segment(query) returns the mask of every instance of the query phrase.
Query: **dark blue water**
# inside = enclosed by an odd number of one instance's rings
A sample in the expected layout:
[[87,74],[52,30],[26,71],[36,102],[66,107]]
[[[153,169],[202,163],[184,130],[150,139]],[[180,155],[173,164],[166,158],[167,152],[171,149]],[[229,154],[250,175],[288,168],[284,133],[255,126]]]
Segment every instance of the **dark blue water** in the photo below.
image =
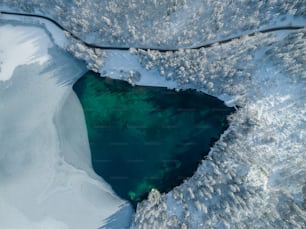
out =
[[199,163],[208,152],[211,146],[227,127],[226,117],[234,110],[227,107],[218,99],[192,90],[177,92],[163,88],[137,86],[133,87],[126,82],[102,78],[90,71],[73,86],[80,100],[84,110],[88,132],[94,170],[107,181],[118,195],[131,201],[134,205],[145,198],[151,189],[155,188],[162,192],[169,191],[194,173]]

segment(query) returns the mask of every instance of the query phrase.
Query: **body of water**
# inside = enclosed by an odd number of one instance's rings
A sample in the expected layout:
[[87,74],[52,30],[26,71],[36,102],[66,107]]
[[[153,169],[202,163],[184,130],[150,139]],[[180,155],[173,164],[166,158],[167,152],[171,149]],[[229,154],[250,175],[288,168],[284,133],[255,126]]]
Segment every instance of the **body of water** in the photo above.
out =
[[164,88],[156,87],[132,86],[126,82],[99,77],[94,72],[89,72],[74,85],[74,89],[80,100],[84,110],[92,155],[93,169],[110,184],[115,192],[120,196],[131,201],[134,206],[140,201],[144,199],[152,188],[156,188],[161,192],[166,192],[178,185],[193,174],[201,160],[208,154],[210,148],[227,126],[226,116],[234,110],[225,106],[222,101],[208,95],[191,90],[178,92]]

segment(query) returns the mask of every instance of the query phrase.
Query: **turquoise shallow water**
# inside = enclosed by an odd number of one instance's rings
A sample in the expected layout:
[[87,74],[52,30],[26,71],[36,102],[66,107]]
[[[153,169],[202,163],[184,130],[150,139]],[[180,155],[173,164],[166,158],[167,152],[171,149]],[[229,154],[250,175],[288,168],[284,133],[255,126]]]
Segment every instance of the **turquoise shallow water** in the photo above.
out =
[[74,85],[74,89],[80,100],[84,110],[88,132],[94,170],[107,181],[118,195],[131,201],[134,205],[145,198],[151,189],[155,188],[162,192],[166,192],[178,185],[194,173],[199,163],[208,152],[213,143],[227,127],[226,116],[234,110],[227,107],[218,99],[192,90],[177,92],[163,88],[137,86],[133,87],[126,82],[102,78],[92,72],[89,72]]

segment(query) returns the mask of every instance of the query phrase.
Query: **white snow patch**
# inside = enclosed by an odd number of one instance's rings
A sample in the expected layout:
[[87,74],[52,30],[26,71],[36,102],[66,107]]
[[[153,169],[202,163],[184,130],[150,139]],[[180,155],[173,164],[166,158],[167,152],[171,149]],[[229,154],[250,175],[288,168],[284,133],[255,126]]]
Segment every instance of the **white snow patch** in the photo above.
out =
[[147,70],[142,67],[137,59],[137,56],[127,51],[122,51],[115,50],[107,52],[108,57],[105,62],[104,66],[100,68],[101,75],[109,77],[115,79],[119,79],[128,80],[121,77],[123,73],[127,73],[131,71],[136,71],[140,73],[140,80],[135,82],[136,85],[146,86],[165,87],[172,89],[177,87],[177,82],[168,80],[161,76],[156,69],[152,70]]
[[[62,48],[64,48],[68,43],[68,39],[67,39],[63,30],[53,23],[45,19],[41,18],[29,17],[25,16],[13,15],[8,15],[2,14],[1,16],[0,14],[2,20],[7,20],[19,23],[29,23],[35,25],[40,25],[44,26],[49,33],[50,33],[52,41],[57,45]],[[7,11],[12,11],[13,13],[12,9]]]
[[28,64],[37,63],[41,65],[45,63],[49,60],[50,56],[48,54],[48,48],[51,47],[51,41],[45,33],[42,33],[42,30],[38,28],[34,28],[30,30],[26,27],[22,27],[16,31],[15,26],[11,25],[0,26],[0,81],[4,81],[10,79],[12,75],[15,68],[20,65],[24,64]]

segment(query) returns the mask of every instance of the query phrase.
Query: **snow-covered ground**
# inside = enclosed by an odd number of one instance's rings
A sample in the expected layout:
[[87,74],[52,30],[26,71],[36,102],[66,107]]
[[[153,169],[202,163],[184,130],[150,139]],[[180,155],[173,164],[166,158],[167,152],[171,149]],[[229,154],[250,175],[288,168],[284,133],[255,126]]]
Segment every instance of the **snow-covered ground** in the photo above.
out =
[[[67,38],[66,38],[65,34],[58,26],[47,20],[40,18],[33,18],[24,16],[20,16],[10,15],[0,14],[0,20],[11,21],[11,23],[17,22],[18,23],[24,23],[31,24],[40,25],[45,28],[53,43],[62,48],[64,48],[69,43]],[[6,10],[10,12],[12,9],[5,7],[1,7],[0,5],[0,10]],[[47,46],[43,45],[45,46],[41,48],[47,48]],[[8,39],[5,37],[3,37],[3,39]]]
[[4,8],[8,6],[17,11],[35,13],[53,18],[67,29],[88,42],[102,45],[130,47],[144,47],[152,48],[156,47],[171,48],[181,48],[208,43],[221,39],[226,39],[238,34],[271,27],[277,27],[280,23],[285,26],[292,22],[292,18],[300,17],[304,18],[306,9],[305,1],[301,0],[261,1],[239,0],[235,1],[229,0],[215,1],[217,0],[184,0],[180,1],[176,0],[153,0],[149,1],[137,0],[130,1],[114,0],[110,1],[106,0],[72,0],[68,1],[40,0],[33,0],[29,1],[19,0],[2,0],[2,7]]
[[85,122],[81,106],[76,96],[72,90],[72,85],[86,70],[84,63],[76,60],[65,52],[57,48],[52,42],[45,30],[39,27],[16,25],[1,21],[0,30],[0,161],[0,228],[6,229],[61,228],[97,228],[102,226],[111,228],[124,226],[128,225],[131,219],[132,210],[129,204],[115,195],[110,186],[94,173],[91,166],[90,152],[87,138]]
[[[139,205],[133,223],[133,228],[305,228],[306,220],[306,143],[306,117],[306,29],[294,31],[285,31],[266,34],[257,34],[252,37],[246,36],[226,44],[218,45],[206,49],[192,50],[165,53],[140,51],[127,52],[121,51],[108,51],[98,55],[98,50],[89,50],[79,44],[73,52],[77,57],[83,59],[103,75],[119,78],[138,84],[196,89],[218,97],[231,106],[239,105],[239,110],[230,117],[230,127],[212,149],[208,158],[202,162],[194,176],[164,196],[153,190],[148,200]],[[71,13],[75,16],[73,25],[69,24],[70,19],[64,20],[61,9],[56,14],[50,9],[50,15],[57,17],[76,32],[98,43],[111,42],[114,36],[119,39],[114,42],[120,45],[126,39],[133,44],[148,44],[160,36],[165,45],[184,45],[191,41],[195,44],[233,36],[238,33],[251,31],[255,29],[286,25],[302,25],[305,21],[305,1],[251,1],[207,1],[207,7],[197,7],[199,1],[195,0],[192,5],[184,4],[178,6],[174,14],[170,14],[170,21],[160,17],[167,25],[157,23],[151,33],[144,33],[145,29],[140,29],[139,32],[151,37],[142,43],[135,37],[136,41],[116,27],[117,14],[122,15],[119,4],[112,0],[112,6],[106,9],[115,18],[102,18],[112,29],[106,31],[102,28],[100,32],[105,36],[86,35],[91,26],[86,22],[97,20],[85,10],[100,3],[94,1],[76,2],[87,7],[82,9],[82,14],[74,7]],[[79,164],[80,160],[69,153],[64,158],[75,168],[82,168],[86,171],[87,166]],[[167,33],[169,25],[178,33],[179,42],[173,42],[175,35]],[[41,8],[48,6],[47,1],[40,1]],[[45,219],[50,223],[59,222],[55,216],[53,220]],[[55,117],[68,117],[70,112],[66,113]],[[80,21],[84,22],[85,27],[77,26]],[[102,68],[100,64],[95,65],[95,61],[105,63]],[[159,33],[151,34],[162,25]],[[193,8],[199,10],[199,16],[194,12]],[[36,218],[28,215],[25,220]],[[130,34],[136,28],[130,27]],[[193,39],[187,38],[196,34]],[[60,133],[65,133],[66,128]]]
[[[1,68],[0,75],[0,81],[4,81],[9,79],[13,74],[13,72],[17,66],[27,63],[28,64],[37,63],[42,64],[46,63],[49,59],[48,51],[47,51],[50,46],[50,42],[48,42],[47,34],[43,33],[40,37],[36,37],[37,33],[36,29],[32,31],[24,27],[17,31],[14,26],[2,26],[0,29],[0,51]],[[41,47],[38,46],[39,43]]]
[[[197,171],[192,177],[165,195],[161,195],[155,191],[151,193],[151,197],[138,206],[132,228],[305,228],[306,222],[306,119],[306,45],[306,29],[296,31],[285,31],[236,40],[230,43],[192,52],[188,51],[165,56],[160,54],[141,53],[145,65],[149,63],[153,69],[161,69],[165,72],[176,72],[173,80],[177,79],[180,86],[202,89],[212,95],[218,96],[221,92],[227,94],[226,98],[233,101],[234,105],[239,105],[240,109],[230,117],[230,127],[212,149],[207,159],[202,162]],[[185,69],[181,72],[175,63],[180,63]]]
[[114,79],[118,79],[125,80],[132,84],[145,86],[166,87],[170,89],[177,88],[177,82],[168,80],[161,76],[157,70],[147,70],[141,66],[136,55],[134,55],[130,52],[124,51],[107,51],[107,57],[103,66],[99,70],[100,74],[103,76],[109,77]]

